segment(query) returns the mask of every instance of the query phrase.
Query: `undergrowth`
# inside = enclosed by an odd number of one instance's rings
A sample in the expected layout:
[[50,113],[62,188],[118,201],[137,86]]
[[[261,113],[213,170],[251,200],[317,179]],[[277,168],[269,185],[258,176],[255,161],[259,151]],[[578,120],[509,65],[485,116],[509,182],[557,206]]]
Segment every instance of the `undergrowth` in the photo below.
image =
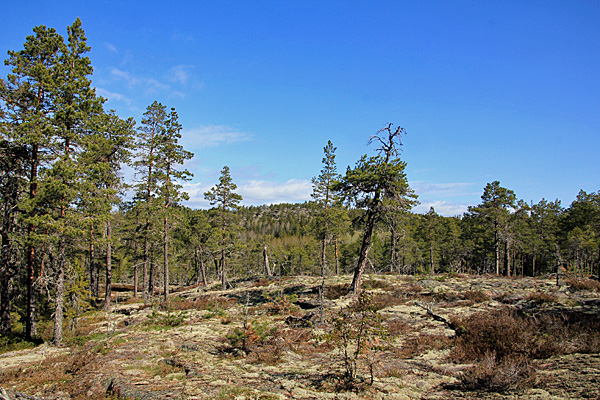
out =
[[595,353],[600,351],[600,321],[596,316],[580,313],[562,313],[530,315],[508,310],[497,310],[490,312],[479,312],[465,318],[455,318],[452,322],[458,327],[457,332],[462,333],[455,340],[455,344],[450,354],[451,361],[461,363],[477,363],[474,367],[462,374],[461,381],[465,388],[476,390],[501,391],[515,390],[530,386],[533,381],[535,373],[531,363],[535,359],[543,359],[556,355],[579,353]]

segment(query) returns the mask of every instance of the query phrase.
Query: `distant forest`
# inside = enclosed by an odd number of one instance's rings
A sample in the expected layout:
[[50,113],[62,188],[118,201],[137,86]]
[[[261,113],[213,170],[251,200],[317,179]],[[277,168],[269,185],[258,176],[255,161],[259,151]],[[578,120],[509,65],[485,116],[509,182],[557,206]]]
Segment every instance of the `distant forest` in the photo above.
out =
[[[205,196],[212,206],[209,210],[190,209],[181,204],[187,197],[180,184],[193,176],[181,166],[193,156],[179,144],[181,128],[176,111],[156,102],[149,105],[141,121],[119,118],[114,110],[107,111],[91,85],[92,66],[85,54],[90,51],[79,19],[69,26],[66,40],[52,28],[37,26],[20,51],[9,51],[5,63],[12,71],[0,81],[0,202],[1,221],[0,286],[1,334],[21,333],[28,338],[37,337],[37,321],[54,319],[54,342],[61,342],[63,325],[73,320],[89,305],[110,307],[113,284],[129,285],[146,300],[161,294],[166,300],[172,285],[203,285],[219,280],[225,289],[239,280],[264,276],[354,274],[353,291],[359,291],[361,273],[434,274],[502,274],[508,276],[532,276],[560,272],[598,275],[600,252],[600,193],[579,192],[575,201],[565,209],[558,200],[531,204],[518,199],[514,192],[495,181],[484,186],[480,204],[472,207],[462,216],[446,217],[438,215],[433,208],[423,215],[410,212],[417,199],[406,180],[404,163],[397,154],[403,129],[389,125],[371,137],[371,155],[365,155],[342,174],[337,172],[334,144],[326,143],[322,166],[315,165],[313,202],[245,207],[226,165],[217,183]],[[125,182],[120,172],[123,165],[129,165],[137,171],[133,182]]]

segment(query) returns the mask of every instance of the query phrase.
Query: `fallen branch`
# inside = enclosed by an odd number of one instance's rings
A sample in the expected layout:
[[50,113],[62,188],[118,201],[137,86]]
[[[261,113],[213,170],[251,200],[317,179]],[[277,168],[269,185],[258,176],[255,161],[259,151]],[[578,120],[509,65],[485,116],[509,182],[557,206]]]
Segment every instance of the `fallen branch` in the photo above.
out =
[[417,301],[416,300],[414,304],[426,310],[427,314],[431,316],[435,320],[441,322],[456,333],[457,336],[461,336],[464,332],[464,328],[458,326],[452,322],[441,316],[433,312],[430,306],[425,305]]

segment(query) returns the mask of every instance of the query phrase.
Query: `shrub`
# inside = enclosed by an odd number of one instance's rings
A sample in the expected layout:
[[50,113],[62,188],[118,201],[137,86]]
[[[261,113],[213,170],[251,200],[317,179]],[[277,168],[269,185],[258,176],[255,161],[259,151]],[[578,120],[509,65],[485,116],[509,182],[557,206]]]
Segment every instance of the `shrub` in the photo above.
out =
[[326,286],[324,294],[325,297],[330,300],[335,300],[339,298],[348,294],[350,288],[350,284],[338,284],[336,285],[330,285]]
[[[372,384],[374,380],[374,368],[377,361],[379,351],[383,350],[385,339],[387,335],[382,316],[378,314],[370,295],[363,291],[357,300],[346,309],[342,309],[329,320],[329,329],[319,338],[326,343],[338,349],[338,355],[335,359],[337,365],[341,364],[341,372],[337,372],[340,382],[340,389],[347,390],[356,388],[359,383],[365,383]],[[367,372],[369,376],[369,381],[359,375],[359,372]]]
[[38,343],[31,341],[26,340],[17,335],[10,335],[0,336],[0,354],[7,352],[18,350],[26,349],[36,347]]
[[479,303],[487,301],[490,299],[490,296],[480,290],[469,290],[460,296],[464,300],[469,300],[474,302],[475,303]]
[[373,305],[377,311],[385,308],[392,307],[398,305],[405,304],[406,300],[391,294],[383,293],[385,294],[377,294],[373,296],[372,301]]
[[376,289],[389,290],[393,287],[392,286],[389,282],[381,280],[374,279],[371,279],[364,281],[362,285],[363,289]]
[[478,312],[464,319],[456,319],[452,321],[462,334],[457,339],[451,354],[453,360],[459,362],[466,362],[481,361],[489,354],[494,354],[500,360],[509,355],[528,355],[532,349],[530,344],[535,342],[535,331],[529,323],[521,318],[516,316],[514,312],[505,310],[500,310],[491,312]]
[[387,327],[388,332],[391,337],[397,337],[403,334],[405,334],[414,330],[414,328],[409,325],[404,319],[396,318],[386,321]]
[[508,357],[499,362],[494,353],[487,353],[483,359],[478,365],[463,372],[460,377],[460,380],[466,390],[479,390],[497,392],[503,392],[530,387],[534,381],[535,377],[535,371],[526,358],[520,357]]
[[455,340],[455,345],[450,354],[452,361],[467,363],[478,363],[475,367],[465,372],[461,378],[463,385],[470,389],[502,391],[528,386],[535,375],[530,363],[532,359],[546,358],[556,355],[576,353],[594,353],[600,351],[600,321],[595,315],[575,312],[556,314],[548,313],[530,316],[506,310],[498,310],[491,312],[480,312],[463,319],[456,319],[452,322],[457,326],[459,335]]
[[294,303],[298,301],[298,297],[294,294],[295,295],[284,295],[280,296],[278,295],[272,298],[268,296],[268,301],[263,305],[269,315],[287,315],[291,314],[294,315],[298,313],[299,307]]
[[529,293],[527,296],[527,300],[531,301],[539,305],[542,304],[549,304],[556,303],[558,302],[558,298],[554,295],[549,293],[543,292],[532,292],[534,293]]
[[247,353],[251,351],[257,346],[265,343],[266,339],[274,333],[277,329],[276,327],[272,327],[265,323],[261,323],[257,321],[245,321],[243,327],[237,327],[230,331],[225,337],[229,345],[232,350],[241,350]]
[[412,283],[411,283],[399,286],[397,286],[394,291],[395,293],[398,297],[409,298],[413,298],[415,297],[423,291],[423,287],[419,285]]
[[571,278],[567,278],[566,282],[570,287],[577,291],[593,291],[600,292],[600,281],[589,279]]
[[168,312],[164,314],[157,311],[153,310],[151,315],[148,315],[149,320],[144,323],[148,326],[156,328],[170,328],[179,326],[183,324],[187,315],[183,312],[178,312],[176,313]]

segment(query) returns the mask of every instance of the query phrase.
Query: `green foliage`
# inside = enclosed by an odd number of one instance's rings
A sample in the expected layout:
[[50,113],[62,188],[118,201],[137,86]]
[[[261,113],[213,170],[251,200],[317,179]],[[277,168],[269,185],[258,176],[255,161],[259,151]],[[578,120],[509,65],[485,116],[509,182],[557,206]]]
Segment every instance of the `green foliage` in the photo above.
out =
[[145,324],[150,327],[157,329],[166,328],[172,328],[177,327],[185,323],[187,317],[186,313],[182,311],[178,312],[171,312],[161,313],[154,309],[153,308],[152,314],[147,316],[149,320]]
[[295,294],[290,295],[285,295],[267,296],[267,300],[264,306],[267,311],[269,315],[286,315],[295,314],[299,311],[299,307],[295,304],[298,300],[298,296]]
[[7,352],[26,349],[33,348],[40,344],[33,341],[25,340],[20,336],[9,334],[11,335],[0,335],[0,354]]
[[229,346],[233,349],[241,350],[247,353],[257,346],[264,343],[277,329],[277,327],[271,326],[268,322],[250,321],[246,321],[243,327],[237,327],[230,331],[226,336]]

